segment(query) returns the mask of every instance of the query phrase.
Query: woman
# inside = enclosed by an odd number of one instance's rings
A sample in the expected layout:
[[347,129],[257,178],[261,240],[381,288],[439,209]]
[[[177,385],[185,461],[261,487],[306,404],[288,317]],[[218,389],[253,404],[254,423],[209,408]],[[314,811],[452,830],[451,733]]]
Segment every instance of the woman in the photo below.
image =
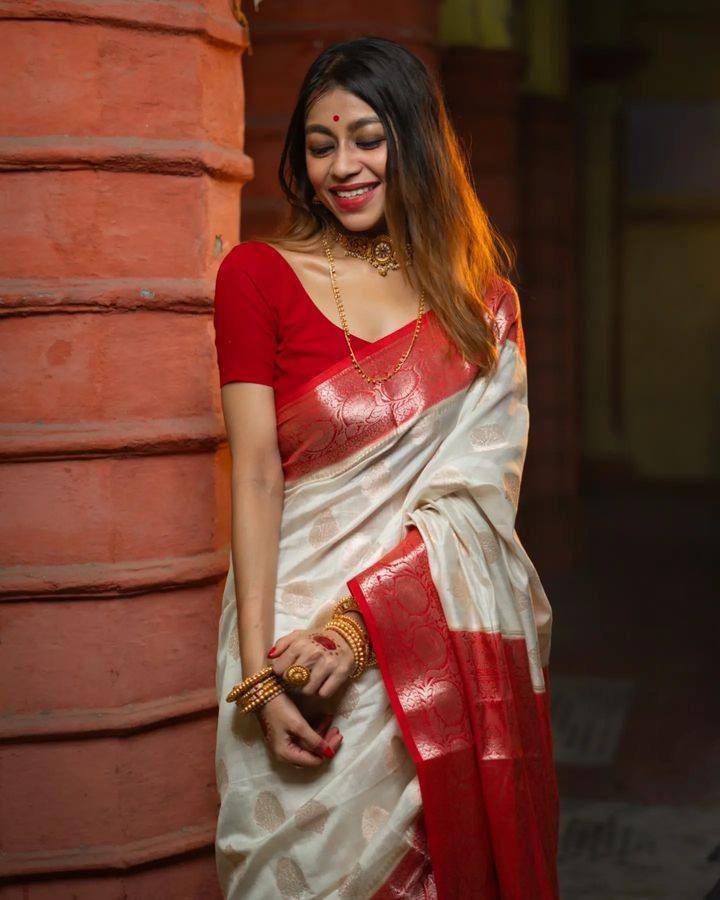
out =
[[499,270],[509,256],[478,203],[435,81],[418,58],[394,41],[367,36],[328,47],[309,68],[290,122],[280,166],[281,182],[289,203],[289,221],[275,241],[248,240],[231,249],[217,272],[215,326],[223,408],[232,456],[232,552],[220,623],[217,685],[220,702],[216,767],[221,800],[216,843],[220,885],[228,898],[511,898],[535,900],[558,897],[555,870],[557,807],[546,684],[552,614],[545,592],[514,528],[528,428],[524,348],[517,293]]

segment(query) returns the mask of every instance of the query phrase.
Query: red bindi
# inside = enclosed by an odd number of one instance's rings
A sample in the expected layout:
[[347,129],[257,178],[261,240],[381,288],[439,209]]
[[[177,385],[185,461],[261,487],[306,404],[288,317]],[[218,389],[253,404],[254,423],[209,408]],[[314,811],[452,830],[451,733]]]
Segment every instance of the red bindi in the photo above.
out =
[[333,116],[333,120],[336,121],[340,120],[339,119],[339,115],[335,114]]

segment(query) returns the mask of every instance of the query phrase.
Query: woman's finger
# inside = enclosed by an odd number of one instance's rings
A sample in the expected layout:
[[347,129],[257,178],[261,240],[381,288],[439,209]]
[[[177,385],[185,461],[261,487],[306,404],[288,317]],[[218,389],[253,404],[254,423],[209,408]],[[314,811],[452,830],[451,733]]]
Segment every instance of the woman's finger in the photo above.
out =
[[330,673],[328,678],[320,685],[317,692],[318,696],[325,697],[331,696],[347,684],[355,667],[354,658],[348,666],[344,661],[339,663]]
[[289,645],[279,658],[274,655],[270,661],[270,663],[273,667],[274,672],[278,677],[282,679],[284,674],[290,666],[296,663],[298,659],[299,652],[294,645]]
[[305,750],[316,755],[321,759],[333,758],[334,753],[334,749],[328,741],[310,726],[304,718],[300,717],[291,727],[292,732],[298,743]]
[[305,664],[310,670],[311,675],[309,681],[299,689],[299,692],[306,695],[314,695],[332,672],[331,663],[323,658],[314,662]]
[[326,741],[336,753],[343,740],[343,736],[337,728],[333,727],[328,732],[326,736]]
[[333,717],[333,713],[329,713],[324,715],[318,724],[314,726],[316,731],[323,737],[327,739],[328,732],[331,728]]
[[338,690],[346,684],[347,680],[347,676],[344,674],[334,670],[330,675],[320,686],[317,692],[318,696],[325,698],[333,696]]
[[297,629],[278,639],[272,647],[268,651],[267,656],[270,658],[276,658],[286,650],[294,641],[299,632]]
[[343,736],[337,726],[332,724],[334,717],[334,713],[329,713],[320,720],[319,724],[313,726],[315,729],[331,746],[335,751],[343,739]]
[[325,760],[325,758],[309,751],[301,746],[293,740],[293,736],[289,734],[287,742],[283,746],[278,755],[282,760],[293,764],[297,764],[306,767],[316,767],[322,765]]

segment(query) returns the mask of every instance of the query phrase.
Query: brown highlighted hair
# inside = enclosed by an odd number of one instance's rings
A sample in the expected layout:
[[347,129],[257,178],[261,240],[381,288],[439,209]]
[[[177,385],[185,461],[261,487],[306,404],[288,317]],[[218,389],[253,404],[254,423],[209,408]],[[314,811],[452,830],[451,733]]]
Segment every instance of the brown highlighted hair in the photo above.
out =
[[477,365],[484,374],[496,364],[497,350],[492,330],[493,315],[483,298],[499,278],[505,278],[514,265],[514,249],[496,232],[476,194],[467,156],[450,121],[437,79],[414,53],[393,40],[370,35],[329,45],[311,65],[303,81],[288,126],[278,172],[281,187],[289,203],[288,215],[271,240],[288,249],[316,241],[326,222],[340,224],[324,204],[312,204],[314,191],[306,171],[305,121],[311,105],[323,92],[340,87],[364,100],[374,110],[384,125],[388,146],[386,173],[385,216],[388,232],[397,248],[411,241],[413,265],[406,268],[403,252],[397,255],[404,274],[417,291],[424,287],[426,297],[445,333],[465,359]]

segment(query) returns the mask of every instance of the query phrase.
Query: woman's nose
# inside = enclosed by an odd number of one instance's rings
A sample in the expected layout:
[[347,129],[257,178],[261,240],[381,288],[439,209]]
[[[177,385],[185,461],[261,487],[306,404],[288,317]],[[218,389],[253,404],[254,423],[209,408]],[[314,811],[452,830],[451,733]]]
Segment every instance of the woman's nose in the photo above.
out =
[[340,145],[333,160],[332,171],[333,177],[340,181],[359,171],[361,167],[357,158],[355,151],[351,148]]

